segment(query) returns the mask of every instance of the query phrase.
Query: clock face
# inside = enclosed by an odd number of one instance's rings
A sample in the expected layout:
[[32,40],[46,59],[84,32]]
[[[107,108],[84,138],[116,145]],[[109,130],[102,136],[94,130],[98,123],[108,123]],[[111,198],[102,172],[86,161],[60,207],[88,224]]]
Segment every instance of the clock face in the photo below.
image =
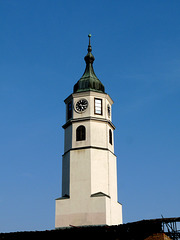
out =
[[75,107],[77,111],[78,112],[82,112],[86,110],[88,106],[88,101],[85,99],[81,99],[76,103]]

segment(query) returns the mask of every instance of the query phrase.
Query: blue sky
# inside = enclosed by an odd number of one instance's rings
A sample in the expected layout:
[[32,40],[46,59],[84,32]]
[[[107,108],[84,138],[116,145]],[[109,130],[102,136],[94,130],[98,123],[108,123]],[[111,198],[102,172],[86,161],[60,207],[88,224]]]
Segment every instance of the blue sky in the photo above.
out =
[[123,217],[125,223],[145,219],[165,217],[175,217],[180,216],[180,173],[180,126],[180,13],[180,1],[160,0],[146,1],[142,0],[112,1],[103,0],[89,1],[33,0],[29,1],[19,0],[0,0],[0,130],[0,232],[54,229],[55,199],[61,195],[61,157],[63,153],[64,136],[62,126],[65,122],[65,110],[64,99],[72,93],[73,86],[81,77],[85,68],[84,56],[87,52],[88,39],[87,34],[92,33],[92,47],[95,58],[94,69],[97,76],[105,86],[105,91],[114,99],[113,112],[113,122],[116,126],[115,135],[115,151],[118,161],[118,190],[119,200],[123,205]]

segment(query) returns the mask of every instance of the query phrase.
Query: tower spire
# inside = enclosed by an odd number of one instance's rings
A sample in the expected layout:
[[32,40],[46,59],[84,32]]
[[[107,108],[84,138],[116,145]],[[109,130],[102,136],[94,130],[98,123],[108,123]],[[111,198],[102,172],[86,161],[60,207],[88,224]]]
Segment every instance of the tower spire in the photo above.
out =
[[93,67],[93,63],[95,59],[95,58],[91,52],[92,52],[91,41],[91,34],[88,35],[89,39],[89,43],[87,51],[88,51],[87,55],[84,58],[84,59],[86,63],[86,68],[83,75],[80,79],[74,86],[74,93],[76,92],[91,91],[104,92],[105,90],[103,85],[99,79],[97,77],[94,71]]

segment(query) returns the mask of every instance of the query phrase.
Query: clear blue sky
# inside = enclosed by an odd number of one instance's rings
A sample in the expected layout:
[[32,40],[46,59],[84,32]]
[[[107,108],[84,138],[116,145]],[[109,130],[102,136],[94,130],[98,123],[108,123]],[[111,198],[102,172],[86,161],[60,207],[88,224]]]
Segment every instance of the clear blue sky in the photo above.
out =
[[123,205],[124,223],[144,219],[167,217],[173,217],[180,216],[180,70],[180,0],[174,0],[125,0],[112,1],[104,0],[81,1],[41,0],[0,0],[0,232],[54,229],[55,199],[61,195],[61,157],[63,153],[64,135],[62,126],[65,122],[65,110],[64,99],[72,93],[73,86],[83,74],[85,67],[84,57],[87,53],[88,33],[92,33],[92,47],[95,58],[94,67],[95,73],[105,86],[106,92],[114,99],[113,112],[113,122],[116,126],[115,135],[115,151],[118,161],[118,190],[119,200]]

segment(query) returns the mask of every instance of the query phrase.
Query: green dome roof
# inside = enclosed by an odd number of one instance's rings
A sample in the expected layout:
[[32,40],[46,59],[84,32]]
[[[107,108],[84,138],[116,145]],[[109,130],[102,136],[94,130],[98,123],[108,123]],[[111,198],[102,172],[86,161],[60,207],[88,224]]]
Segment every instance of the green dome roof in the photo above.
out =
[[94,74],[93,63],[95,59],[92,53],[91,54],[92,48],[91,49],[90,39],[91,35],[89,33],[89,39],[88,52],[84,59],[86,63],[86,67],[85,71],[83,75],[80,79],[74,86],[74,93],[78,92],[89,91],[103,92],[104,94],[105,90],[104,86],[101,82],[97,77],[95,73]]

